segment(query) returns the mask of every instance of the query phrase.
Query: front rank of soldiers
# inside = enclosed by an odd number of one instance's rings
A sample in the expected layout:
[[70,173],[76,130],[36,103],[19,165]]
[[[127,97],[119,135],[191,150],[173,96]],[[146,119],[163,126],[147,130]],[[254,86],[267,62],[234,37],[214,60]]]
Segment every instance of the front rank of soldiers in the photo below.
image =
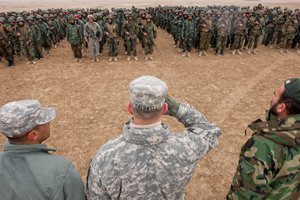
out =
[[[144,54],[144,61],[154,60],[153,53],[157,48],[155,43],[157,36],[157,27],[163,30],[164,34],[168,33],[173,38],[174,46],[185,57],[192,57],[192,53],[196,52],[201,57],[211,53],[217,56],[226,54],[239,55],[245,53],[254,55],[259,53],[258,46],[263,45],[284,54],[288,53],[293,49],[300,54],[300,16],[299,9],[279,8],[281,7],[268,8],[260,5],[252,7],[224,6],[214,6],[200,7],[196,6],[186,7],[181,6],[149,7],[142,9],[135,8],[127,9],[66,9],[53,9],[30,11],[0,13],[0,60],[6,59],[9,66],[15,66],[15,58],[19,61],[26,59],[28,64],[33,64],[38,60],[44,58],[45,53],[50,55],[52,49],[57,47],[66,38],[70,44],[75,62],[81,62],[87,57],[94,61],[99,61],[105,51],[108,55],[108,62],[119,61],[124,53],[128,61],[137,60],[140,55]],[[138,51],[140,45],[142,51]]]

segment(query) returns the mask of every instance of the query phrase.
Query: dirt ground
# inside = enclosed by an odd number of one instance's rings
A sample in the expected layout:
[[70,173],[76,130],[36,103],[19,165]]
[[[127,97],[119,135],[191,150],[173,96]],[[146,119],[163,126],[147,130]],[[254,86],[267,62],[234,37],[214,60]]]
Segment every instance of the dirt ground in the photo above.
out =
[[[14,100],[29,99],[39,99],[43,105],[56,107],[57,117],[51,125],[51,138],[46,141],[47,145],[58,149],[57,154],[63,155],[72,160],[85,181],[88,163],[96,152],[104,143],[120,134],[122,130],[122,124],[130,117],[125,108],[129,98],[128,85],[131,80],[142,75],[154,75],[165,81],[169,87],[170,94],[179,101],[191,103],[207,116],[209,120],[221,127],[223,134],[220,138],[218,147],[206,156],[204,160],[200,161],[193,177],[186,188],[186,200],[213,199],[224,199],[230,186],[231,181],[237,165],[240,148],[250,136],[250,133],[245,136],[244,128],[253,120],[264,117],[264,112],[268,107],[274,91],[286,78],[300,76],[300,55],[293,51],[285,55],[280,54],[278,50],[262,47],[258,49],[259,55],[249,55],[245,52],[240,56],[233,56],[227,50],[224,57],[216,57],[210,52],[208,56],[199,58],[196,53],[192,53],[192,58],[182,58],[172,44],[172,40],[166,32],[158,31],[157,48],[154,54],[155,60],[144,62],[140,46],[138,50],[139,61],[127,62],[122,44],[120,47],[120,63],[108,63],[107,51],[98,63],[93,63],[87,58],[81,63],[73,63],[72,53],[69,44],[63,42],[57,49],[53,49],[53,54],[44,56],[46,58],[33,65],[25,65],[25,62],[17,62],[17,66],[12,68],[6,68],[4,62],[0,62],[0,90],[2,94],[0,98],[0,105]],[[183,130],[182,126],[174,119],[170,117],[163,117],[165,121],[173,131]],[[0,144],[6,139],[0,135]]]

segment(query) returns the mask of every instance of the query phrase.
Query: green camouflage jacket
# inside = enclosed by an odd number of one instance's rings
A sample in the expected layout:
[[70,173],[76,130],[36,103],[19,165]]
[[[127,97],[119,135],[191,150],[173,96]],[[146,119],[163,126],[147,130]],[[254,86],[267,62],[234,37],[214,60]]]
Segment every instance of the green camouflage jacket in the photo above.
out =
[[67,40],[73,45],[77,45],[82,43],[83,41],[83,37],[82,30],[79,25],[75,24],[74,25],[70,24],[68,24],[67,27],[66,36],[67,34]]
[[259,122],[253,123],[249,126],[255,133],[242,148],[236,174],[235,174],[227,199],[245,199],[249,200],[268,199],[274,199],[278,200],[285,199],[299,199],[300,195],[300,115],[293,115],[281,120],[264,122]]

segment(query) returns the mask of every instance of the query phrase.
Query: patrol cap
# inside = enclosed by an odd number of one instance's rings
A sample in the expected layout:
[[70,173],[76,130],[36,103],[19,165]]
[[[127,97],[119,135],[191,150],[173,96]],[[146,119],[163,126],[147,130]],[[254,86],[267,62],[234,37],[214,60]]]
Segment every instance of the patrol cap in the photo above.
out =
[[5,104],[4,106],[0,108],[0,132],[4,134],[7,137],[12,138],[26,133],[30,131],[38,125],[42,125],[47,123],[51,121],[55,118],[56,113],[54,109],[50,107],[48,108],[42,108],[40,102],[36,100],[23,100],[21,101],[16,101]]
[[285,90],[286,92],[295,103],[300,104],[300,78],[291,78],[293,79],[289,79],[284,82],[284,83]]
[[132,81],[129,86],[130,92],[130,101],[135,109],[137,109],[145,111],[155,111],[161,109],[165,101],[165,98],[168,92],[168,88],[165,82],[164,82],[156,77],[152,76],[142,76]]

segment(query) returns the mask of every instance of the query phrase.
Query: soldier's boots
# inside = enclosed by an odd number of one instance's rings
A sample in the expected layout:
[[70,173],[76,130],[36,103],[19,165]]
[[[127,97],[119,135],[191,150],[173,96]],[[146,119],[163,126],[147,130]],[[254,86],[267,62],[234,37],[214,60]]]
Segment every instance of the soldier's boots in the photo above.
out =
[[8,63],[8,67],[16,66],[15,65],[15,64],[13,60],[9,60]]
[[150,55],[149,54],[149,59],[151,60],[155,59]]
[[109,62],[112,62],[113,61],[113,57],[110,57],[109,60]]
[[215,55],[218,56],[220,55],[220,52],[217,48],[215,51]]
[[297,50],[295,51],[300,54],[300,49],[299,49]]
[[147,54],[145,57],[145,61],[148,61],[149,60],[149,56]]
[[221,50],[220,53],[221,56],[224,56],[224,50]]
[[200,51],[198,56],[201,57],[202,55],[202,51]]
[[202,56],[207,56],[207,55],[206,51],[203,51],[202,54]]
[[255,48],[254,50],[253,48],[253,53],[257,55],[258,53]]
[[114,61],[117,62],[118,62],[118,58],[116,57],[114,57]]
[[187,56],[190,57],[191,57],[191,55],[188,51]]
[[182,57],[186,57],[187,55],[187,53],[185,51],[182,55]]
[[130,61],[131,59],[131,57],[129,55],[127,58],[127,61]]
[[26,63],[27,65],[32,64],[36,64],[36,62],[34,61],[30,61]]
[[236,50],[234,49],[232,53],[232,55],[235,55],[236,54]]
[[138,57],[136,56],[134,57],[135,61],[138,61]]
[[78,59],[78,62],[81,63],[82,61],[82,59]]
[[237,54],[242,55],[242,54],[239,49],[236,51]]
[[74,59],[73,63],[74,61],[74,63],[78,62],[79,59],[75,58],[77,59]]

